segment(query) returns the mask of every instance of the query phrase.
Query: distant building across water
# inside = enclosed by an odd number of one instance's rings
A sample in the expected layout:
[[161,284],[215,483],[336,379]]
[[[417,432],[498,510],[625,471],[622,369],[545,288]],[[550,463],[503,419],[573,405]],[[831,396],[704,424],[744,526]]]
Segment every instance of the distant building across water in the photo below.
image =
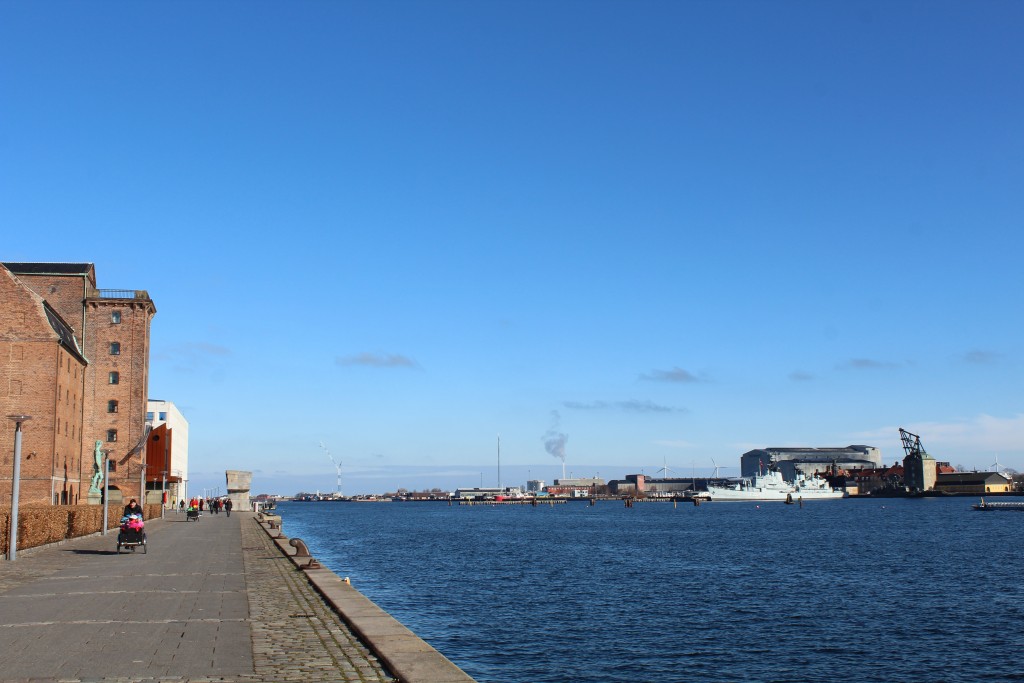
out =
[[752,477],[766,470],[769,464],[774,464],[779,470],[786,481],[793,481],[798,473],[812,475],[816,472],[826,472],[833,468],[844,470],[875,469],[883,467],[881,451],[877,448],[863,445],[851,445],[846,447],[772,447],[748,451],[741,456],[741,477]]

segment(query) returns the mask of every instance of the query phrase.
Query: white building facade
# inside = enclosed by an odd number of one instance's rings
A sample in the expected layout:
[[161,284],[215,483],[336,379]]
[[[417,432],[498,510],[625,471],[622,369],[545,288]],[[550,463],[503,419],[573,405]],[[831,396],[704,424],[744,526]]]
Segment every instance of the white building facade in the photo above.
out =
[[163,400],[149,399],[147,403],[146,424],[154,429],[165,424],[172,433],[172,450],[170,460],[170,470],[169,475],[173,482],[168,484],[169,501],[172,505],[180,500],[189,501],[188,488],[188,480],[189,476],[188,461],[189,424],[173,402]]

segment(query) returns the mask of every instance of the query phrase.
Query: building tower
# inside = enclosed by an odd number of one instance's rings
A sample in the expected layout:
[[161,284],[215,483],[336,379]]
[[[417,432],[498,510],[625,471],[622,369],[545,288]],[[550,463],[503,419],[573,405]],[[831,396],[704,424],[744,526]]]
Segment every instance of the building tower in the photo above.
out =
[[916,493],[933,490],[937,479],[937,468],[936,461],[925,451],[918,435],[910,433],[900,428],[900,435],[906,455],[904,459],[904,481],[906,489],[912,493]]

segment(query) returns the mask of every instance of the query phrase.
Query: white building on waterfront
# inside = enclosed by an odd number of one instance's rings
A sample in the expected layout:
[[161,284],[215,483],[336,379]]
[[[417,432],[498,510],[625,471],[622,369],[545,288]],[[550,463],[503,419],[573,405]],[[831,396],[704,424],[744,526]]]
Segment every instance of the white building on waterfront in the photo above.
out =
[[171,470],[167,473],[169,478],[174,482],[168,485],[169,501],[189,500],[188,489],[188,481],[189,477],[188,460],[189,424],[173,402],[155,399],[149,399],[147,403],[146,424],[154,429],[166,424],[168,430],[173,431],[172,450],[170,456]]

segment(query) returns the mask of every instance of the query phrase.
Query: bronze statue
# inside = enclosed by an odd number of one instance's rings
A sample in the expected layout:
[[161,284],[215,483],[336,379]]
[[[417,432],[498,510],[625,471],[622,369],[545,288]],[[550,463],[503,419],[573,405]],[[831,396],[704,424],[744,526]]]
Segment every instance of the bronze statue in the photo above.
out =
[[104,456],[102,450],[102,442],[98,440],[95,442],[94,457],[94,473],[91,480],[89,493],[101,493],[101,487],[104,478],[103,474]]

